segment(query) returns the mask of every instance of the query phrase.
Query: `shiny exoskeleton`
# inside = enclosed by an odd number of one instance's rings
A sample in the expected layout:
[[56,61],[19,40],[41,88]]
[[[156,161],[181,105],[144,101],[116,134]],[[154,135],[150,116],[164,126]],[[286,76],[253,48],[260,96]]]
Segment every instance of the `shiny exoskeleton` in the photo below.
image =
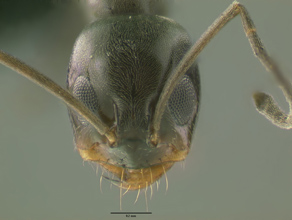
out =
[[198,112],[200,95],[200,84],[198,68],[195,63],[180,80],[169,98],[161,120],[161,124],[157,140],[154,144],[150,139],[155,108],[165,84],[179,62],[192,45],[190,38],[184,28],[174,21],[168,18],[152,14],[147,5],[138,1],[128,1],[128,3],[120,4],[116,1],[109,1],[106,6],[108,13],[87,26],[81,33],[76,41],[71,58],[67,82],[69,91],[81,101],[109,127],[115,136],[115,142],[111,143],[88,122],[73,110],[69,108],[69,112],[74,132],[76,146],[82,158],[86,161],[94,161],[116,176],[112,181],[118,182],[120,187],[132,190],[147,187],[161,177],[175,162],[184,160],[189,151],[193,132]]

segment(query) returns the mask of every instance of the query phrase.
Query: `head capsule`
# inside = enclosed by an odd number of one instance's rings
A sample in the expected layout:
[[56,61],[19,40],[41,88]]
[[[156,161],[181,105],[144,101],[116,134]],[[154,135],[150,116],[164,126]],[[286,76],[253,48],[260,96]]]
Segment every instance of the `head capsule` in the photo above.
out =
[[98,133],[93,126],[69,108],[69,113],[73,127],[76,146],[82,158],[87,161],[94,161],[115,175],[114,182],[119,182],[120,187],[133,190],[148,186],[161,177],[175,162],[184,160],[189,151],[194,127],[199,107],[200,87],[198,68],[195,64],[191,67],[176,86],[169,99],[161,120],[161,124],[156,143],[152,143],[150,139],[154,111],[162,90],[168,78],[191,45],[189,37],[185,30],[178,24],[168,18],[144,13],[130,11],[102,17],[89,25],[82,31],[75,44],[71,58],[68,77],[68,89],[73,95],[80,100],[110,128],[110,132],[114,133],[116,138],[114,143],[110,143],[104,135]]

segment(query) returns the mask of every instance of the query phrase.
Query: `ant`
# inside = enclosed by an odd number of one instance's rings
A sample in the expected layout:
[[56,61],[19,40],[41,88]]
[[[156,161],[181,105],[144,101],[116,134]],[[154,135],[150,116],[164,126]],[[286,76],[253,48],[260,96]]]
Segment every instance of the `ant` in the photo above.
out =
[[[262,93],[256,93],[254,96],[256,106],[259,112],[263,114],[276,125],[283,128],[290,128],[290,123],[291,124],[289,116],[280,111],[273,102],[270,96],[268,96]],[[149,137],[149,145],[153,145],[156,146],[159,141],[159,133],[161,117],[166,107],[165,100],[168,101],[171,94],[163,91],[173,91],[173,90],[177,84],[171,85],[179,80],[168,78],[166,85],[164,86],[160,97],[165,97],[161,101],[155,100],[158,104],[157,110],[153,111],[154,115],[151,115],[153,123],[152,128],[151,126],[152,133]],[[114,134],[116,128],[113,129],[104,125],[99,119],[94,118],[91,113],[85,109],[79,110],[79,114],[84,118],[91,123],[100,134],[104,134],[105,138],[104,143],[107,143],[109,147],[115,149],[117,144],[116,138]],[[278,68],[272,59],[264,53],[263,56],[263,63],[272,68],[275,74],[277,80],[281,87],[283,88],[285,96],[290,106],[291,100],[290,93],[291,95],[291,87],[288,82],[278,70]],[[143,180],[144,184],[140,183],[135,186],[135,184],[127,184],[124,178],[124,174],[122,169],[117,176],[122,181],[117,181],[120,185],[120,188],[131,189],[136,190],[147,186],[153,183],[149,174],[147,174],[150,179],[147,181]],[[255,41],[253,43],[257,42],[257,47],[252,49],[262,48],[262,46],[259,42],[255,33],[255,29],[252,25],[252,23],[248,23],[245,27],[246,34],[250,36],[254,34],[254,38],[248,38]],[[237,3],[235,3],[226,10],[226,14],[230,13],[232,16],[228,17],[231,19],[236,15],[239,11],[246,15],[244,8],[238,6]],[[188,62],[184,61],[183,64],[189,63],[185,69],[175,71],[184,75],[185,72],[198,56],[196,55],[190,55],[192,59]],[[66,103],[70,106],[77,112],[76,106],[83,106],[77,100],[68,98],[75,103]],[[222,20],[219,19],[219,21],[215,22],[215,31],[206,32],[206,34],[214,35],[219,28],[218,24],[221,24]],[[115,120],[119,119],[118,107],[115,103],[111,114],[116,115]],[[2,61],[5,62],[13,59],[2,52]],[[71,112],[72,117],[78,117],[71,120],[79,120],[81,124],[85,122],[82,118],[81,121],[76,114]],[[204,48],[199,42],[197,49],[191,50],[198,52]],[[62,89],[53,86],[56,92],[66,94]],[[160,174],[165,174],[165,167],[161,165]],[[201,42],[205,42],[206,39],[210,40],[210,37],[203,37]],[[173,74],[174,77],[180,78],[180,74]],[[123,167],[126,164],[119,164]],[[250,21],[248,16],[246,21]],[[108,158],[105,163],[109,163]],[[222,17],[227,19],[227,16]],[[85,113],[80,113],[85,110]],[[35,76],[32,77],[36,80]],[[195,102],[199,102],[197,99]],[[111,171],[111,168],[107,168]],[[43,78],[41,81],[44,82]],[[112,181],[115,181],[113,178]]]

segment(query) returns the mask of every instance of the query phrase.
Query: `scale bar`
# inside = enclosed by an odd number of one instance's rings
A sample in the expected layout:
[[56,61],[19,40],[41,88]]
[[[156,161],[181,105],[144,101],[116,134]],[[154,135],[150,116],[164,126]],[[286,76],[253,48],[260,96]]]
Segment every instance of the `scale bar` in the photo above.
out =
[[109,214],[152,214],[152,212],[112,212]]

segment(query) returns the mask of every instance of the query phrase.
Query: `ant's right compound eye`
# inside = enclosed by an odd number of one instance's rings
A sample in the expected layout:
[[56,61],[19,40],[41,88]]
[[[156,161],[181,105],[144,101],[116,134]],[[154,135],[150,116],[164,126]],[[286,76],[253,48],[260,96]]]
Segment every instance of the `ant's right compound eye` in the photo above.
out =
[[[96,94],[88,78],[83,76],[79,76],[76,80],[73,87],[73,96],[75,97],[84,103],[86,107],[87,107],[94,113],[96,113],[98,109],[98,103]],[[84,119],[81,120],[84,121]]]

